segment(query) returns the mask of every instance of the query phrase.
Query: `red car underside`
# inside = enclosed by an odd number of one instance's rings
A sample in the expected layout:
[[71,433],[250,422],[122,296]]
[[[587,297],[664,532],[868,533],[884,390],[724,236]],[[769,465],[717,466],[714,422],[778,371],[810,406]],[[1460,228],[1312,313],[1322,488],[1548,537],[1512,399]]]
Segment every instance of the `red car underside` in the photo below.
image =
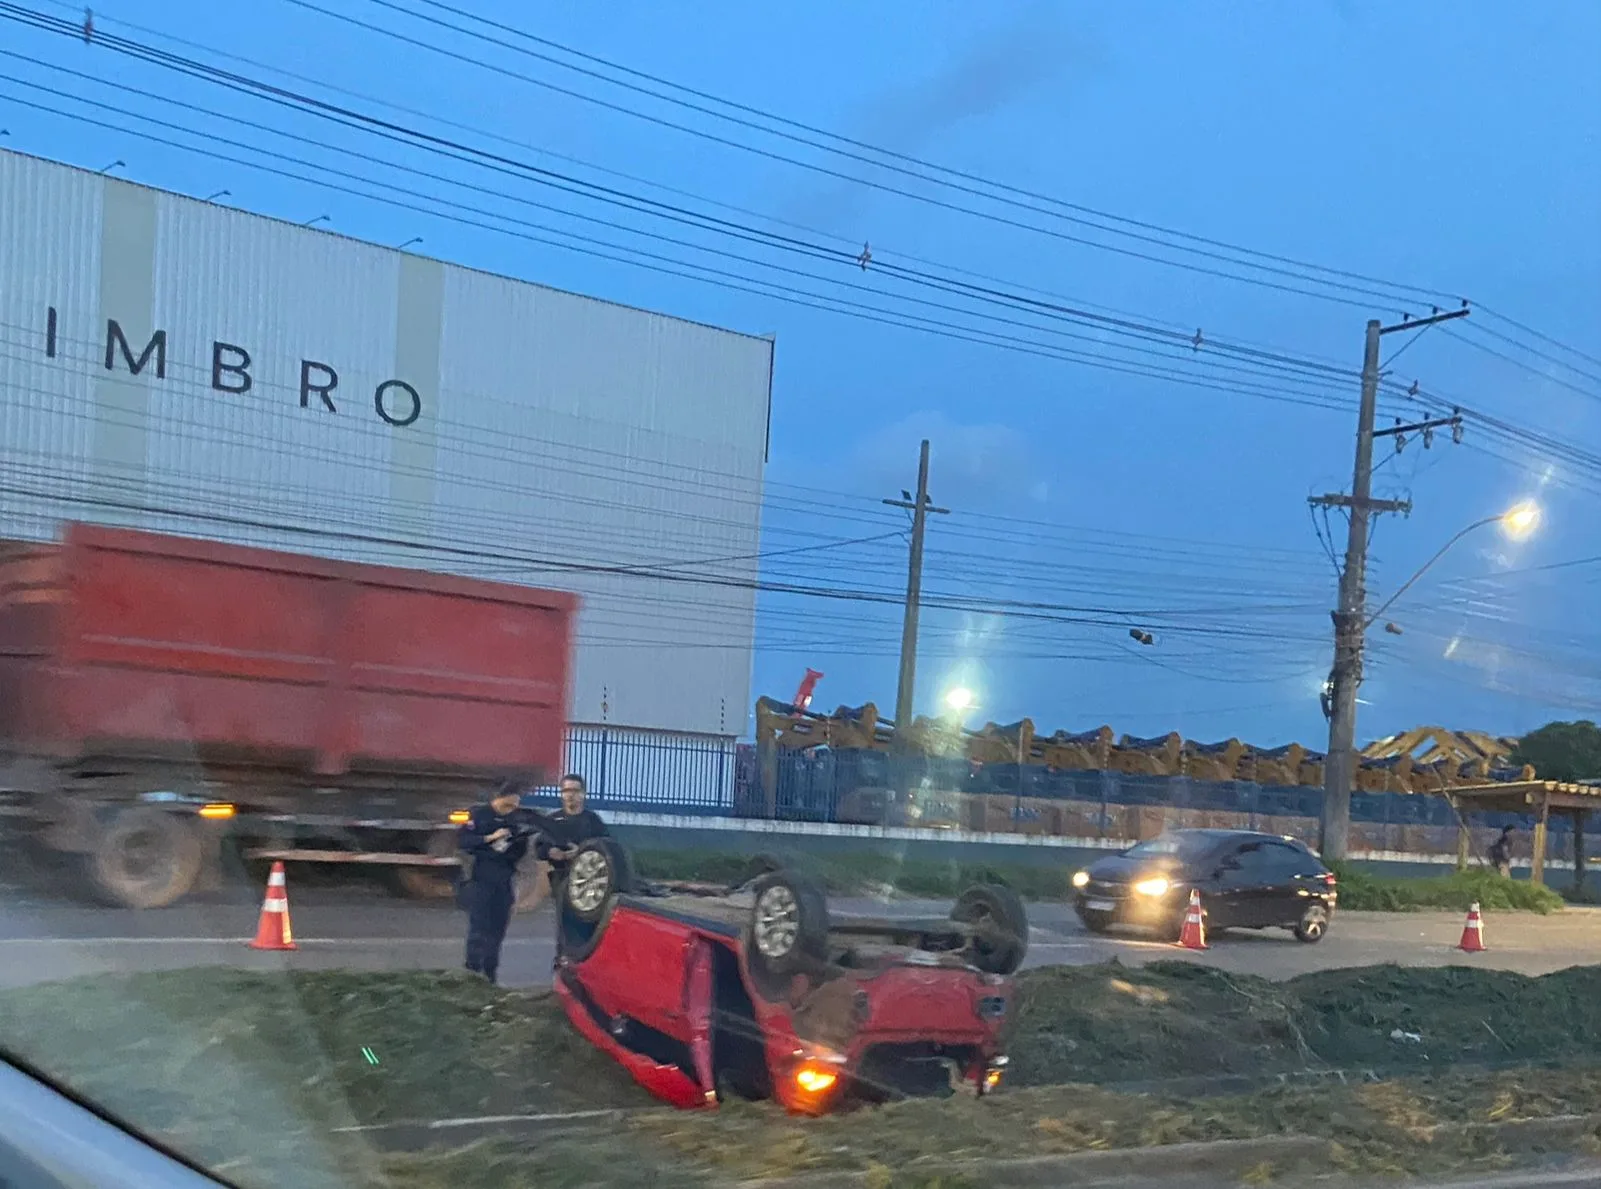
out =
[[814,1114],[838,1103],[851,1091],[871,1093],[884,1086],[895,1086],[901,1069],[954,1064],[963,1079],[980,1089],[999,1050],[1001,1028],[1011,999],[1011,980],[974,971],[954,956],[890,947],[856,946],[847,966],[835,965],[820,983],[801,975],[782,988],[759,987],[745,959],[738,912],[723,911],[718,901],[706,898],[622,896],[610,908],[591,952],[560,963],[555,989],[571,1022],[587,1039],[618,1061],[651,1094],[682,1109],[716,1104],[720,1080],[726,1087],[731,1073],[748,1097],[772,1096],[790,1110]]

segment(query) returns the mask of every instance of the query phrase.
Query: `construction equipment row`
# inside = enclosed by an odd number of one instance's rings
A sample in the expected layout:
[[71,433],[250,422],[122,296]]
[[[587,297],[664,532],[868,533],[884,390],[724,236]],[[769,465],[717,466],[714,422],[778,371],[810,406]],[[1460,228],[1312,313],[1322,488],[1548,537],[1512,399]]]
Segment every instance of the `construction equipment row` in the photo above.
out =
[[[1038,766],[1057,771],[1104,770],[1137,776],[1181,776],[1208,781],[1240,781],[1279,786],[1322,786],[1324,755],[1297,743],[1261,749],[1232,738],[1211,744],[1187,740],[1177,733],[1151,738],[1115,734],[1109,725],[1078,733],[1038,734],[1031,718],[1007,725],[989,723],[969,731],[953,718],[916,717],[898,743],[895,723],[881,717],[873,703],[823,714],[765,697],[756,706],[758,748],[897,751],[930,757],[964,758],[972,764]],[[1422,727],[1373,742],[1362,751],[1355,784],[1359,792],[1431,793],[1487,781],[1536,779],[1532,766],[1511,763],[1517,740],[1474,731],[1453,732],[1437,727]]]

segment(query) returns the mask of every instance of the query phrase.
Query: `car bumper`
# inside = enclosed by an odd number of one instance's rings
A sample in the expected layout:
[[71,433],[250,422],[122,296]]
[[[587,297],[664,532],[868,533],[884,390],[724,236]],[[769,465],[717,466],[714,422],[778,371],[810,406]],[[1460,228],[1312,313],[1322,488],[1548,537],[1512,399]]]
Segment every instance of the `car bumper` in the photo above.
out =
[[1111,923],[1157,928],[1167,926],[1183,915],[1187,902],[1187,891],[1171,890],[1163,896],[1142,896],[1125,889],[1100,889],[1092,887],[1075,893],[1075,908],[1081,918],[1099,917]]

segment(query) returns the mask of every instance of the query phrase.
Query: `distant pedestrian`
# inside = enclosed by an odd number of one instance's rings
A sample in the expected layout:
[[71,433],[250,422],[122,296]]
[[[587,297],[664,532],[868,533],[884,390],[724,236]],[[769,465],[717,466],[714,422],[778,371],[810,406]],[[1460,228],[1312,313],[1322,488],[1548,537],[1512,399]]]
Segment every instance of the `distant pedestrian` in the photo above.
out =
[[585,807],[587,789],[583,776],[571,772],[560,779],[561,808],[550,815],[548,832],[542,833],[535,843],[536,856],[550,867],[550,886],[556,914],[556,942],[558,958],[562,947],[564,901],[563,895],[570,863],[580,845],[592,839],[609,836],[607,828],[599,815]]
[[473,807],[468,823],[459,828],[458,842],[471,867],[464,880],[464,898],[468,916],[465,967],[496,983],[501,951],[514,903],[516,868],[528,849],[529,835],[517,822],[522,790],[512,781],[498,787],[487,803]]
[[1511,825],[1505,825],[1499,839],[1490,846],[1488,853],[1491,863],[1501,876],[1510,878],[1511,872],[1511,859],[1512,837],[1515,828]]

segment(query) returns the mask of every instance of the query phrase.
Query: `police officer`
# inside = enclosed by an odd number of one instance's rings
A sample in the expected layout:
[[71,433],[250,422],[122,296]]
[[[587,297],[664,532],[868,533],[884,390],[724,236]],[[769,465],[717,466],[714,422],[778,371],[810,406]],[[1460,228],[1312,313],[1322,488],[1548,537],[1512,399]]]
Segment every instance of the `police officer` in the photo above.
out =
[[559,957],[563,931],[561,922],[565,907],[563,895],[569,864],[581,844],[592,839],[609,836],[607,828],[599,815],[585,807],[586,783],[581,775],[570,773],[561,778],[559,789],[562,807],[549,816],[549,831],[540,835],[535,844],[536,856],[550,866],[550,886],[557,916],[556,943]]
[[529,832],[516,820],[522,796],[519,785],[509,781],[500,785],[487,803],[473,807],[468,823],[460,827],[458,840],[472,867],[463,887],[468,919],[465,961],[466,968],[496,983],[501,950],[514,903],[516,867],[528,850]]

